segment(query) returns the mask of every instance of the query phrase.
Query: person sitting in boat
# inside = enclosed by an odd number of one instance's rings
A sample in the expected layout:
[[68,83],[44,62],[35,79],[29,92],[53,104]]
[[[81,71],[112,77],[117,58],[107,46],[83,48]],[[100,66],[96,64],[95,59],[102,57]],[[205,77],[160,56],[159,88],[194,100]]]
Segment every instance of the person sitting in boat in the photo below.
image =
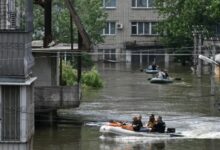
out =
[[163,79],[165,78],[165,73],[163,69],[162,69],[158,72],[157,77]]
[[164,79],[165,79],[169,78],[168,71],[166,70],[164,70]]
[[140,127],[143,127],[142,120],[141,122],[142,117],[143,116],[139,115],[134,117],[133,118],[132,126],[134,131],[138,131],[142,128]]
[[156,70],[157,68],[157,66],[154,62],[151,66],[152,68],[152,70]]
[[169,78],[168,71],[163,69],[162,69],[158,72],[157,76],[158,78],[165,79]]
[[142,123],[138,118],[138,116],[134,116],[133,119],[132,123],[122,124],[121,128],[122,127],[124,129],[125,129],[133,131],[139,131],[141,127]]
[[156,123],[152,129],[152,132],[164,133],[165,131],[166,126],[164,121],[163,121],[161,116],[158,116],[156,122]]
[[146,127],[150,130],[154,127],[156,123],[155,119],[154,114],[151,114],[149,118],[149,120],[145,127]]

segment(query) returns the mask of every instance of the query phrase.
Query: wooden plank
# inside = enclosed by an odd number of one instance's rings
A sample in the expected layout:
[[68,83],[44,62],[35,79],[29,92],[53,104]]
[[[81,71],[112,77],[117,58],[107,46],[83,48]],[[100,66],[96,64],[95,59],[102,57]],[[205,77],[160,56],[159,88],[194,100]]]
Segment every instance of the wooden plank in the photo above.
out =
[[81,22],[80,18],[77,13],[75,9],[70,1],[71,0],[65,0],[65,3],[70,12],[70,13],[77,28],[83,40],[83,46],[84,46],[86,50],[90,50],[91,48],[91,41],[89,37],[89,36],[85,30],[85,29],[82,23]]

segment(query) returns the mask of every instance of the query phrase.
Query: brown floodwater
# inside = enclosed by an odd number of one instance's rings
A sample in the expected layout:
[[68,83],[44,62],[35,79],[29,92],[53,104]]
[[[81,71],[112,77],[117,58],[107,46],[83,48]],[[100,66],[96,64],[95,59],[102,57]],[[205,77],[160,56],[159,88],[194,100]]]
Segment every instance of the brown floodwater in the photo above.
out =
[[[201,79],[191,73],[190,67],[176,64],[167,68],[171,77],[176,78],[172,84],[153,84],[148,81],[153,76],[140,71],[140,67],[117,63],[113,64],[98,64],[97,67],[104,81],[104,88],[99,90],[89,89],[84,90],[81,104],[79,108],[58,111],[60,116],[71,119],[70,124],[59,124],[51,126],[46,126],[36,127],[33,149],[36,150],[140,150],[144,149],[155,150],[208,150],[218,150],[220,146],[220,106],[219,91],[220,83],[216,78],[216,96],[210,96],[210,79],[209,75],[203,75]],[[136,114],[142,114],[143,118],[143,122],[147,122],[148,116],[152,113],[156,115],[161,115],[166,123],[166,126],[176,128],[176,130],[185,136],[182,138],[154,138],[121,136],[111,137],[103,136],[99,131],[100,126],[104,124],[110,119],[131,121],[132,116]]]

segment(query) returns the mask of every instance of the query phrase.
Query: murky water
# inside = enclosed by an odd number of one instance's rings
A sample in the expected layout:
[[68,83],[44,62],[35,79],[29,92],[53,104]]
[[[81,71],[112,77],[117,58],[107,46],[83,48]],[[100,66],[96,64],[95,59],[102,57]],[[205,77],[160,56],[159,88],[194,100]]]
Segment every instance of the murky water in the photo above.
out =
[[[100,90],[88,90],[83,93],[83,100],[79,108],[73,109],[66,111],[61,111],[61,115],[65,117],[71,118],[73,123],[66,125],[60,124],[54,127],[50,127],[36,128],[34,140],[34,150],[122,150],[140,150],[144,149],[155,150],[202,150],[217,150],[220,146],[220,107],[219,90],[220,85],[218,80],[216,96],[210,96],[210,82],[208,74],[200,79],[191,74],[189,67],[184,67],[176,65],[169,68],[170,76],[176,78],[180,78],[183,80],[177,80],[173,83],[164,85],[158,84],[151,84],[148,79],[153,76],[140,72],[140,68],[123,64],[102,64],[97,67],[105,82],[105,87]],[[113,137],[103,136],[99,131],[100,126],[110,119],[131,121],[132,116],[136,114],[143,114],[143,122],[147,122],[148,116],[153,113],[156,115],[162,115],[167,127],[175,127],[177,132],[181,132],[184,136],[183,138],[154,138],[121,136]]]

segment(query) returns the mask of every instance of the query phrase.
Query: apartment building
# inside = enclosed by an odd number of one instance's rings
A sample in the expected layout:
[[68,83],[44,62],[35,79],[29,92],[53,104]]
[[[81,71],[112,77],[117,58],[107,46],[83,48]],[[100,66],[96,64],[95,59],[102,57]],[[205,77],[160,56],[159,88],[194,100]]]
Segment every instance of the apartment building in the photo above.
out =
[[142,61],[149,61],[143,53],[150,53],[151,49],[160,46],[158,40],[159,36],[155,28],[156,25],[160,19],[154,4],[154,0],[102,0],[103,4],[103,8],[108,15],[106,26],[103,30],[103,35],[105,40],[104,43],[100,44],[95,47],[95,53],[99,54],[94,58],[98,61],[106,60],[108,61],[127,62],[138,61],[142,64]]

